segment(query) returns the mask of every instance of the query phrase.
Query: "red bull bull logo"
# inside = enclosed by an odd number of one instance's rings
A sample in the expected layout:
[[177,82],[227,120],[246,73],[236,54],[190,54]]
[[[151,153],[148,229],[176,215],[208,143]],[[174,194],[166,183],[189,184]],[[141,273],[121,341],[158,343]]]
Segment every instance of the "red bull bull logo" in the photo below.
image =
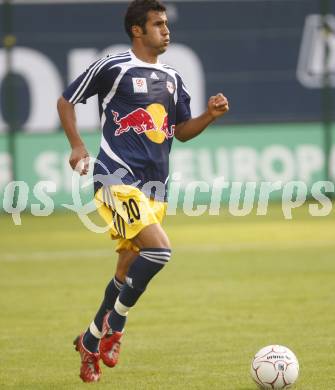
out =
[[168,116],[163,105],[159,104],[151,104],[145,109],[139,108],[120,118],[119,112],[112,111],[114,122],[118,126],[115,132],[115,136],[119,136],[127,132],[132,129],[136,134],[140,134],[144,133],[153,143],[163,143],[167,138],[173,138],[175,126],[173,125],[169,127],[168,120]]

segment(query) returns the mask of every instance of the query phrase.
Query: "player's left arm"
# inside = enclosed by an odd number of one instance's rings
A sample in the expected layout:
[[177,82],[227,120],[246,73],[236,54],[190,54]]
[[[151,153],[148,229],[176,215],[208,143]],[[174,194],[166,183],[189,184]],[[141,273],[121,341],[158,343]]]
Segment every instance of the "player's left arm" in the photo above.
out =
[[221,93],[219,93],[215,96],[210,97],[208,101],[207,110],[202,114],[198,117],[187,120],[176,125],[175,132],[175,137],[180,141],[184,142],[189,140],[195,137],[201,133],[207,126],[213,122],[219,117],[223,116],[227,112],[229,111],[229,104],[228,99]]

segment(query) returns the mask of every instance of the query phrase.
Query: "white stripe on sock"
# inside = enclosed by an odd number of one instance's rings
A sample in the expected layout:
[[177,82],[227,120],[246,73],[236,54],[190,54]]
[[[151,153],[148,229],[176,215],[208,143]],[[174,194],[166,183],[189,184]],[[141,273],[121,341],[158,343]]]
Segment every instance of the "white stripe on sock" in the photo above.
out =
[[142,251],[140,252],[141,256],[142,254],[155,258],[170,258],[171,256],[172,255],[168,253],[166,254],[161,253],[151,254],[150,252]]
[[119,300],[119,298],[117,298],[114,308],[117,313],[122,316],[127,316],[130,309],[130,307],[128,307],[122,304]]
[[140,254],[140,256],[144,257],[144,256],[152,259],[161,260],[169,261],[171,257],[171,255],[169,254],[151,254],[145,251],[141,251]]
[[153,256],[152,256],[145,254],[141,254],[141,257],[148,259],[160,261],[167,262],[169,261],[169,258],[161,258]]
[[99,331],[94,321],[91,322],[93,323],[91,323],[89,328],[92,335],[99,339],[101,339],[102,335],[102,332]]
[[160,251],[158,252],[154,251],[142,250],[141,252],[150,254],[154,255],[158,254],[157,255],[165,254],[163,255],[171,255],[171,251]]
[[166,261],[165,261],[153,259],[144,255],[142,255],[140,256],[147,260],[152,262],[164,265],[168,262]]
[[121,290],[121,289],[123,285],[123,283],[118,282],[114,277],[113,279],[115,287],[119,290]]

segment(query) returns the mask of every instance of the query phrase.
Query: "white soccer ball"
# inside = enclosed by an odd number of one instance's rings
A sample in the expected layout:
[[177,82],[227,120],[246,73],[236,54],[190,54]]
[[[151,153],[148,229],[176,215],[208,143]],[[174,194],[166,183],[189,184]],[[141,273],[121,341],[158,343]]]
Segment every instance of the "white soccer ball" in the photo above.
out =
[[299,364],[295,355],[291,350],[284,346],[276,345],[272,345],[265,347],[258,351],[252,361],[251,366],[251,375],[253,379],[261,389],[287,389],[297,380],[299,372]]

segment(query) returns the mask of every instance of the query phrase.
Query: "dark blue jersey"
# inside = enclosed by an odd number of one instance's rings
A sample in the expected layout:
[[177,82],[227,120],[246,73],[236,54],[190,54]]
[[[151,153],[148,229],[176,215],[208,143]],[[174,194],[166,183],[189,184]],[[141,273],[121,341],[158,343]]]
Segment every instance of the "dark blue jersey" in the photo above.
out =
[[[158,63],[152,64],[141,61],[130,50],[115,56],[108,56],[95,62],[64,91],[63,95],[65,99],[74,104],[79,103],[85,103],[88,98],[94,95],[98,95],[99,107],[102,131],[101,146],[94,169],[94,175],[101,175],[114,174],[115,171],[122,172],[120,183],[142,186],[149,182],[159,183],[160,191],[156,193],[158,199],[166,199],[166,189],[169,173],[169,155],[176,125],[191,118],[190,105],[190,97],[179,74],[169,66]],[[153,193],[147,189],[151,186],[146,185],[143,191],[148,195]],[[95,182],[95,191],[101,186],[101,182]]]

